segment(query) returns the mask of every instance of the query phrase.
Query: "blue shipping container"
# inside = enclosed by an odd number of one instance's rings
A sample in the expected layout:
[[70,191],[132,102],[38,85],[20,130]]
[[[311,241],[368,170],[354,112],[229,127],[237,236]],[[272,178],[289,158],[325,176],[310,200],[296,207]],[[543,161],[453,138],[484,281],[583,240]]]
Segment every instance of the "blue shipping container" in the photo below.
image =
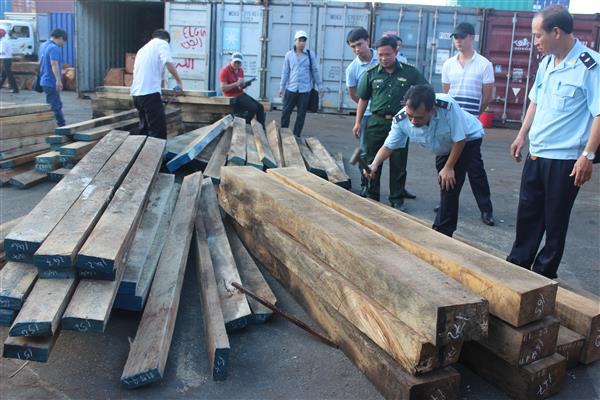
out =
[[60,28],[66,31],[67,35],[67,41],[62,48],[63,63],[72,65],[74,68],[76,63],[75,32],[75,18],[73,13],[50,13],[50,32],[57,28]]
[[0,19],[4,19],[5,15],[5,12],[11,12],[12,10],[12,0],[0,0]]

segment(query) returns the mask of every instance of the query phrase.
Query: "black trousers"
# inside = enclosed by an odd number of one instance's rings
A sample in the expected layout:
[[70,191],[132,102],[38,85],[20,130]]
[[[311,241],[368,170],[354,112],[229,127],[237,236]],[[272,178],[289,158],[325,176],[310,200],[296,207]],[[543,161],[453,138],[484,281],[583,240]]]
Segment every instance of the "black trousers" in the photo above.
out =
[[[477,158],[481,159],[481,147],[482,139],[467,142],[454,168],[456,183],[453,189],[448,191],[440,190],[440,207],[438,211],[433,225],[433,229],[451,237],[457,227],[460,193],[464,184],[467,172],[472,161]],[[438,172],[444,167],[450,155],[436,156],[436,168]]]
[[310,96],[310,92],[303,93],[293,92],[286,90],[283,99],[283,107],[281,119],[281,127],[285,128],[289,128],[291,114],[297,105],[297,115],[293,131],[295,136],[300,137],[303,127],[309,103]]
[[265,119],[266,117],[263,105],[247,94],[243,93],[237,97],[236,96],[234,107],[234,114],[239,117],[245,119],[247,124],[251,123],[252,119],[256,116],[257,121],[265,128]]
[[471,188],[477,204],[481,212],[485,212],[492,213],[493,209],[491,200],[490,189],[487,176],[481,154],[480,152],[478,157],[473,157],[470,161],[467,171],[468,176]]
[[[563,255],[571,210],[579,190],[574,184],[574,177],[569,177],[576,160],[559,160],[539,158],[533,160],[528,155],[523,168],[517,216],[515,242],[506,260],[552,279],[557,277],[556,273]],[[538,252],[544,232],[546,236],[543,248]]]
[[140,121],[139,134],[163,139],[167,138],[166,116],[160,93],[153,93],[148,95],[138,96],[133,96],[134,105],[138,111]]
[[18,92],[19,90],[17,86],[16,81],[12,72],[12,59],[8,58],[2,60],[1,70],[2,68],[0,88],[4,85],[5,80],[8,78],[9,84],[12,91]]

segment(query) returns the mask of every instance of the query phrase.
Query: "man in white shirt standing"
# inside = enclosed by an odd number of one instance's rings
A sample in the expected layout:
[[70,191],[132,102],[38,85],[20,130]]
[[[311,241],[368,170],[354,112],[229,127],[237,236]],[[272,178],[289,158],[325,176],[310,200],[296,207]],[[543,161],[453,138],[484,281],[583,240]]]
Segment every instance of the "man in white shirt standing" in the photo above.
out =
[[4,29],[0,29],[0,46],[1,78],[0,87],[3,87],[4,81],[8,78],[9,83],[12,93],[18,93],[19,91],[14,77],[12,71],[12,46],[10,43],[10,39],[7,35],[7,33]]
[[[469,23],[464,22],[457,25],[451,36],[458,51],[457,55],[446,60],[442,68],[442,91],[452,96],[464,111],[477,116],[486,109],[491,100],[494,81],[493,67],[490,61],[476,52],[473,47],[475,32],[473,25]],[[468,169],[468,175],[471,188],[481,213],[482,222],[490,226],[494,225],[493,209],[490,194],[490,189],[482,158],[480,156],[471,159]]]
[[166,119],[165,112],[161,97],[162,92],[161,85],[165,66],[177,82],[175,92],[182,92],[182,82],[174,65],[169,45],[170,41],[170,34],[161,28],[153,32],[153,38],[137,52],[134,65],[133,80],[130,92],[133,98],[134,104],[139,113],[140,123],[139,134],[166,139]]

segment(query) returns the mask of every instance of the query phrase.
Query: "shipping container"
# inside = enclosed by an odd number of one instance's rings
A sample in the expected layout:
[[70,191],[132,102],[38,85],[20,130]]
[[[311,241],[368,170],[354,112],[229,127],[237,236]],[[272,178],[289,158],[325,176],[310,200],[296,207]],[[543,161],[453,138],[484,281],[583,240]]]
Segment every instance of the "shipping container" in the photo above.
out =
[[[211,78],[215,74],[210,62],[211,58],[211,48],[214,48],[211,21],[213,17],[211,4],[203,3],[179,2],[168,2],[165,4],[164,25],[165,29],[169,31],[171,36],[171,49],[177,70],[183,82],[184,89],[191,90],[207,90],[212,88]],[[169,73],[167,87],[175,87],[175,82]]]
[[[536,0],[454,0],[448,2],[448,5],[458,7],[481,8],[500,10],[517,11],[533,11]],[[537,0],[538,5],[545,0]]]
[[73,13],[66,13],[56,12],[50,14],[50,32],[58,28],[65,30],[67,34],[67,41],[61,49],[63,61],[63,63],[68,64],[72,66],[76,66],[75,44],[76,40],[75,35],[75,18]]
[[[494,67],[495,79],[493,94],[493,99],[487,109],[494,114],[495,121],[503,123],[510,122],[522,122],[528,103],[528,94],[534,82],[539,62],[542,56],[533,45],[533,37],[531,31],[531,23],[535,12],[511,12],[487,10],[483,46],[483,55],[491,61]],[[600,27],[600,19],[598,14],[594,15],[574,15],[574,35],[585,45],[593,49],[598,47],[598,34]]]
[[36,0],[12,0],[12,10],[13,12],[22,13],[35,13],[36,11]]
[[450,36],[455,26],[462,22],[470,22],[475,28],[474,48],[479,52],[480,44],[480,33],[484,18],[484,14],[481,10],[465,8],[420,6],[412,6],[393,4],[382,4],[375,8],[374,13],[373,42],[385,34],[393,33],[401,37],[403,43],[401,52],[407,57],[408,62],[417,68],[437,91],[441,91],[441,71],[444,62],[456,53]]
[[154,30],[164,26],[164,5],[160,0],[136,1],[111,1],[77,0],[75,17],[77,88],[77,92],[92,91],[103,83],[103,79],[107,69],[115,67],[124,67],[126,53],[130,52],[134,53],[151,39],[151,35]]
[[75,13],[75,0],[37,0],[36,5],[36,12],[41,13]]
[[257,79],[252,85],[245,89],[246,93],[255,98],[261,98],[262,75],[261,71],[263,59],[263,44],[266,39],[263,35],[263,5],[257,5],[255,1],[251,3],[237,2],[221,2],[213,5],[216,9],[216,22],[214,30],[216,37],[216,50],[214,55],[215,67],[214,89],[222,96],[219,79],[219,72],[222,67],[229,63],[232,54],[238,52],[244,56],[243,67],[246,80],[253,78]]
[[7,12],[11,12],[12,10],[12,0],[0,0],[0,19],[5,19],[5,13]]

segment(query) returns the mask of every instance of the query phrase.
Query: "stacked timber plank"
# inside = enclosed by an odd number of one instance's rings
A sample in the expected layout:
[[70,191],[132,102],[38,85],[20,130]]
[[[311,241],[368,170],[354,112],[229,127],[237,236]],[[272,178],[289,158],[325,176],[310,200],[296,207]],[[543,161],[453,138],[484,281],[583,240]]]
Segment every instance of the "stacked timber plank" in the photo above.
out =
[[45,179],[45,174],[36,173],[34,162],[37,156],[47,152],[51,148],[46,142],[46,137],[52,133],[55,127],[54,115],[47,104],[25,104],[23,105],[1,105],[0,110],[0,165],[0,186],[9,183],[21,188],[28,187]]
[[[39,66],[38,62],[17,61],[12,63],[11,69],[13,73],[17,86],[21,90],[32,90],[33,86],[36,83]],[[9,88],[8,82],[5,82],[5,86]]]
[[[233,113],[233,105],[234,99],[229,97],[215,96],[215,91],[184,91],[183,95],[176,96],[172,90],[163,90],[163,95],[168,101],[170,106],[180,110],[186,130],[191,130],[196,129],[202,126],[209,125],[229,114]],[[120,86],[105,86],[96,88],[96,98],[92,100],[93,117],[96,117],[108,115],[133,108],[133,102],[129,88]]]

